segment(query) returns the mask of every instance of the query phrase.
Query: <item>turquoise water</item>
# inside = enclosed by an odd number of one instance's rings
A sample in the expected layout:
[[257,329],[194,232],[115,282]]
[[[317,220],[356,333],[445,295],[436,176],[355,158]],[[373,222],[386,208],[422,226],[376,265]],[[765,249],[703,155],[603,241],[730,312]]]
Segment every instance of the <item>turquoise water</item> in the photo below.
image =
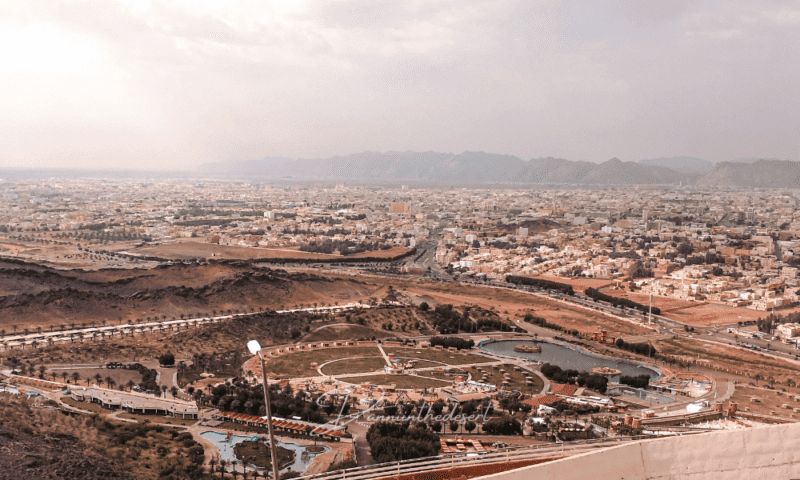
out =
[[620,370],[622,375],[636,376],[641,375],[648,375],[651,379],[659,377],[660,373],[655,369],[625,360],[599,356],[575,347],[567,347],[562,345],[546,342],[535,342],[537,346],[541,347],[541,353],[530,353],[514,352],[514,346],[522,344],[530,344],[534,342],[519,340],[509,340],[507,341],[491,341],[481,344],[480,348],[489,352],[528,359],[559,366],[563,369],[572,369],[580,371],[588,371],[592,368],[599,367],[607,367]]
[[[230,442],[225,442],[227,434],[213,431],[201,432],[201,436],[211,441],[218,447],[220,454],[220,460],[226,460],[232,462],[236,461],[234,450],[234,446],[243,441],[256,441],[260,439],[260,436],[250,436],[232,435]],[[310,453],[303,455],[306,446],[276,441],[276,445],[294,451],[294,462],[281,471],[290,471],[303,472],[311,463],[314,457],[319,454]],[[328,451],[328,447],[323,446],[324,451],[319,453],[324,453]]]

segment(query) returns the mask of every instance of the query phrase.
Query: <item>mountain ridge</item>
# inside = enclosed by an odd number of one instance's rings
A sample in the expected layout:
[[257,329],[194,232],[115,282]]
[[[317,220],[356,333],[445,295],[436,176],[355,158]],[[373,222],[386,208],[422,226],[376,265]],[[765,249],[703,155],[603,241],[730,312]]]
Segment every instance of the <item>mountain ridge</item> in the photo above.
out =
[[390,151],[385,152],[366,151],[359,153],[321,158],[291,160],[286,157],[266,157],[262,159],[227,162],[216,162],[200,165],[198,172],[228,177],[245,176],[249,178],[286,178],[300,180],[367,181],[387,181],[460,184],[470,183],[477,184],[505,183],[518,184],[621,185],[691,184],[729,186],[750,186],[759,187],[768,185],[800,187],[800,162],[772,160],[761,160],[745,163],[742,159],[714,164],[705,160],[692,157],[677,157],[646,159],[638,162],[623,161],[615,157],[601,163],[567,160],[562,158],[544,157],[523,160],[516,156],[475,151],[466,151],[458,154],[439,152]]

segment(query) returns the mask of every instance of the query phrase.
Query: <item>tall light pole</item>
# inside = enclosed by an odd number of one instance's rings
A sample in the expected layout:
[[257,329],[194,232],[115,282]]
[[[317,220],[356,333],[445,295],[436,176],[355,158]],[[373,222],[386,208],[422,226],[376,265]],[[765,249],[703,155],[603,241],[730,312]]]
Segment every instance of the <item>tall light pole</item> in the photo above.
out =
[[269,392],[264,361],[260,344],[255,340],[250,340],[247,345],[251,354],[259,356],[261,363],[263,382],[263,386],[265,405],[270,443],[271,461],[273,469],[274,480],[279,480],[279,469],[273,429]]

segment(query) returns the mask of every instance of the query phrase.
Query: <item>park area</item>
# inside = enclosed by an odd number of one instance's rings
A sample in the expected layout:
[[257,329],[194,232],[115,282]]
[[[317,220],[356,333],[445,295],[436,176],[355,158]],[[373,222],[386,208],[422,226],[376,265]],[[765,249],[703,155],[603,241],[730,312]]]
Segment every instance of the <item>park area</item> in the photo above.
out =
[[[426,360],[451,365],[461,365],[477,363],[484,363],[492,361],[492,359],[465,351],[460,351],[452,352],[443,349],[427,348],[424,349],[420,348],[398,347],[392,346],[383,348],[387,354],[393,353],[397,358]],[[427,365],[417,364],[421,368]]]
[[[353,359],[359,357],[371,357],[380,356],[380,352],[376,345],[366,347],[343,347],[319,349],[289,353],[279,357],[267,359],[266,369],[268,373],[273,373],[281,377],[291,378],[316,376],[320,375],[316,369],[311,367],[312,364],[322,365],[333,360],[344,359]],[[359,372],[347,372],[351,373],[361,373]]]
[[382,386],[389,386],[393,385],[398,389],[410,389],[439,388],[448,386],[452,384],[452,380],[441,380],[421,376],[397,374],[380,374],[378,375],[347,377],[339,378],[340,381],[349,383],[358,384],[367,383]]

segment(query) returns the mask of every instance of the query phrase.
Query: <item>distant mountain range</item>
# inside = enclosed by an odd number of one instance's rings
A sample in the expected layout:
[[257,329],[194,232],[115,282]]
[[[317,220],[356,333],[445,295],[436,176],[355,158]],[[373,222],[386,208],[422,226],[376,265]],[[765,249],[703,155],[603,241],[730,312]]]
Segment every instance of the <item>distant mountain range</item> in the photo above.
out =
[[508,183],[513,184],[621,185],[686,184],[764,187],[800,187],[800,162],[773,160],[740,159],[715,164],[699,158],[681,157],[648,159],[638,162],[624,162],[616,158],[598,164],[585,161],[573,161],[557,158],[536,158],[526,161],[514,156],[479,152],[466,152],[459,154],[432,152],[364,152],[345,156],[336,156],[324,159],[293,159],[281,157],[271,157],[255,160],[208,163],[200,166],[197,173],[228,178],[245,178],[352,181],[361,182],[377,181],[470,184]]

